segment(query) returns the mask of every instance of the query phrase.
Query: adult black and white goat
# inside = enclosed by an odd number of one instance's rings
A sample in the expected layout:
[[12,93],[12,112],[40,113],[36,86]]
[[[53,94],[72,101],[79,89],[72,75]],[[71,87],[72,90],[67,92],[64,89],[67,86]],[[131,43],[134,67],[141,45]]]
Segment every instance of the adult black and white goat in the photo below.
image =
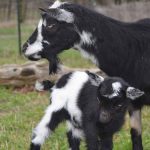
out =
[[131,85],[147,92],[146,97],[137,101],[133,103],[133,108],[130,109],[131,121],[131,132],[133,143],[133,150],[143,150],[141,135],[142,130],[141,125],[141,109],[143,105],[150,105],[150,59],[150,19],[141,20],[137,22],[131,23],[127,23],[121,22],[103,15],[79,5],[71,3],[57,1],[47,9],[42,9],[42,18],[41,18],[37,28],[28,40],[23,47],[23,52],[26,57],[32,60],[38,60],[42,58],[47,58],[50,62],[50,72],[56,72],[59,62],[57,55],[63,51],[63,50],[68,49],[73,47],[80,51],[83,55],[89,58],[100,68],[107,74],[110,76],[117,76],[121,77]]
[[[51,103],[48,107],[44,116],[41,121],[33,131],[33,136],[30,149],[33,150],[40,150],[41,145],[42,145],[47,137],[52,133],[59,123],[66,119],[68,126],[69,130],[67,134],[68,138],[69,146],[71,150],[79,150],[80,140],[81,138],[85,137],[87,145],[87,150],[99,150],[99,142],[98,138],[100,136],[101,150],[112,150],[113,146],[112,141],[113,134],[119,130],[123,124],[126,111],[130,100],[134,100],[138,98],[144,94],[144,92],[129,86],[127,83],[120,78],[108,78],[104,79],[101,77],[89,72],[83,72],[78,71],[69,73],[61,77],[53,87],[51,95]],[[53,86],[50,81],[45,81],[42,83],[37,83],[35,88],[41,91],[45,89],[49,89]]]

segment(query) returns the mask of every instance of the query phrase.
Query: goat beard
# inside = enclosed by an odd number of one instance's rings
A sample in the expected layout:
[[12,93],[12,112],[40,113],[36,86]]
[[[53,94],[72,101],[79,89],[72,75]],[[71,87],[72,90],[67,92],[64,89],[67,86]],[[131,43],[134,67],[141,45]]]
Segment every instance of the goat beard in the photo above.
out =
[[56,56],[53,57],[48,59],[49,63],[49,74],[56,74],[60,69],[60,61],[58,57]]
[[53,54],[53,55],[48,53],[44,53],[43,52],[42,57],[47,59],[49,63],[49,75],[52,74],[56,74],[60,69],[60,60],[57,56],[57,54]]

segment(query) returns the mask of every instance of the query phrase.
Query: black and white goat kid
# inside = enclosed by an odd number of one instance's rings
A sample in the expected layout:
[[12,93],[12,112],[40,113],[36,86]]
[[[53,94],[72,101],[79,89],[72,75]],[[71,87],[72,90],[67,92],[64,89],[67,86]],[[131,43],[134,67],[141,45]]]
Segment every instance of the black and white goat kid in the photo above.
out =
[[[75,72],[69,73],[61,77],[53,87],[51,95],[51,103],[48,107],[44,116],[33,132],[33,136],[30,149],[33,150],[39,150],[41,146],[45,140],[63,120],[67,121],[68,128],[68,132],[67,134],[68,138],[69,146],[71,150],[79,150],[80,140],[84,137],[86,140],[88,150],[99,150],[99,139],[100,137],[101,150],[112,150],[113,146],[112,141],[113,134],[120,129],[124,121],[125,113],[127,109],[130,100],[134,100],[144,94],[144,92],[129,86],[127,83],[120,78],[108,78],[104,79],[101,77],[96,75],[89,72],[81,72],[77,71]],[[50,81],[45,81],[42,83],[36,83],[36,89],[41,90],[48,89],[53,86]]]

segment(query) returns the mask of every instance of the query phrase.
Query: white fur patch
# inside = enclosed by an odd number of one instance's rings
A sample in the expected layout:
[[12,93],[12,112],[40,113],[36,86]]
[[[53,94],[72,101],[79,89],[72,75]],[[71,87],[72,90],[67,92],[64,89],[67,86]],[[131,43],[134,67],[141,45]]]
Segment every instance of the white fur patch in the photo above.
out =
[[92,61],[95,65],[99,66],[99,65],[98,61],[94,55],[90,54],[85,50],[81,47],[81,44],[75,44],[74,47],[76,49],[78,49],[83,57]]
[[90,80],[91,84],[95,86],[99,86],[104,80],[105,79],[101,76],[97,75],[98,76],[94,79],[89,78],[91,79]]
[[116,83],[112,83],[112,87],[114,92],[120,92],[120,90],[122,86],[120,82],[114,82]]
[[109,94],[109,98],[112,98],[118,96],[121,88],[122,86],[120,82],[114,82],[116,83],[112,83],[113,92],[110,96]]
[[74,72],[71,77],[66,87],[66,95],[68,95],[69,99],[67,105],[67,109],[68,111],[71,116],[71,117],[75,117],[75,119],[79,122],[81,122],[81,115],[82,115],[80,110],[77,105],[77,102],[80,91],[84,85],[85,82],[87,82],[89,77],[88,76],[85,72],[81,72],[77,71],[78,72]]
[[[47,137],[48,137],[51,132],[48,127],[47,125],[48,125],[51,120],[52,115],[53,113],[58,111],[62,109],[64,106],[64,101],[61,101],[61,99],[56,99],[56,100],[51,102],[53,103],[49,106],[48,107],[46,111],[44,116],[40,122],[34,130],[33,133],[34,136],[35,134],[35,138],[32,140],[32,144],[33,143],[37,145],[40,144],[38,145],[42,145]],[[59,98],[58,96],[57,98]],[[58,102],[56,101],[58,100]]]
[[[62,21],[69,23],[73,23],[74,21],[74,17],[73,13],[70,12],[64,9],[58,9],[58,14],[57,14],[54,16],[52,17],[55,17],[57,20]],[[57,0],[58,1],[54,1],[56,2],[51,6],[50,5],[49,9],[53,9],[58,8],[62,5],[68,2],[61,2]]]
[[46,19],[43,20],[43,25],[46,26],[47,24]]
[[52,9],[60,7],[60,6],[64,3],[59,1],[59,0],[57,0],[52,4],[54,5],[49,6],[49,9],[54,8]]
[[35,85],[35,89],[38,91],[43,91],[44,89],[43,83],[42,85],[39,81],[36,81]]
[[50,45],[50,43],[48,41],[44,40],[43,43],[47,43],[45,44]]
[[34,54],[34,58],[39,59],[41,58],[41,56],[37,54]]
[[35,138],[32,140],[32,144],[33,143],[36,145],[42,145],[44,142],[47,137],[48,139],[48,137],[50,133],[50,131],[48,127],[44,126],[39,126],[33,130],[33,137],[35,134]]
[[[76,29],[79,35],[80,35],[80,40],[81,38],[80,42],[75,44],[74,47],[74,48],[79,50],[81,54],[84,58],[89,59],[96,65],[99,66],[98,60],[97,60],[95,56],[89,53],[85,50],[82,48],[83,43],[84,44],[89,45],[87,46],[94,45],[95,44],[95,40],[92,34],[92,33],[84,31],[83,30],[81,34],[78,30],[79,29]],[[91,52],[92,54],[92,51]]]
[[113,93],[109,95],[105,95],[103,96],[107,97],[111,99],[119,95],[120,90],[122,86],[120,82],[114,82],[113,84],[112,82]]
[[75,119],[79,122],[81,122],[81,116],[82,114],[80,110],[77,105],[77,102],[79,94],[81,89],[84,85],[85,82],[88,81],[88,75],[84,72],[77,71],[73,73],[68,81],[68,83],[62,88],[58,89],[54,87],[53,89],[52,96],[52,101],[56,101],[57,105],[59,102],[59,100],[64,104],[66,111],[67,109],[72,118],[75,117]]
[[52,112],[53,110],[52,105],[48,107],[46,112],[44,116],[40,122],[37,126],[33,131],[33,136],[35,136],[32,141],[32,143],[36,144],[36,145],[40,144],[38,145],[42,145],[47,137],[49,136],[50,132],[49,128],[47,126],[51,118]]
[[70,12],[63,9],[59,9],[59,13],[56,17],[57,20],[62,21],[69,23],[73,23],[74,21],[74,17],[73,13]]
[[[81,121],[82,113],[77,104],[78,97],[81,89],[88,80],[89,78],[89,76],[84,72],[77,71],[73,73],[68,81],[68,83],[62,88],[56,88],[54,85],[53,90],[51,96],[51,104],[47,109],[45,114],[41,121],[35,129],[33,133],[34,136],[35,134],[35,138],[31,141],[35,144],[43,144],[44,140],[47,138],[50,133],[50,131],[47,126],[51,119],[53,112],[55,112],[60,110],[63,108],[65,108],[69,113],[71,117],[71,118],[75,118],[80,124],[82,123]],[[74,136],[80,136],[81,132],[79,129],[75,129],[73,133]]]
[[136,129],[136,130],[138,133],[140,135],[142,131],[141,118],[141,111],[139,110],[137,110],[133,112],[130,118],[130,122],[131,128]]
[[[42,51],[43,48],[42,43],[43,38],[42,35],[42,29],[43,19],[40,19],[38,26],[38,30],[37,28],[38,32],[37,35],[38,33],[36,41],[30,45],[31,44],[29,44],[25,53],[26,56],[31,56],[29,55],[35,54],[39,52]],[[42,57],[38,56],[40,59]],[[35,55],[36,58],[37,56]]]
[[95,41],[93,37],[92,33],[84,31],[81,32],[83,33],[79,33],[81,40],[82,43],[84,44],[91,45],[95,43]]
[[[26,56],[31,56],[29,55],[35,54],[39,52],[43,49],[42,43],[38,41],[34,42],[33,44],[29,45],[25,53]],[[39,57],[40,57],[40,56],[39,55]]]
[[67,121],[68,132],[69,131],[71,131],[73,136],[74,137],[79,139],[83,139],[84,138],[84,134],[83,130],[79,129],[74,127],[70,121]]

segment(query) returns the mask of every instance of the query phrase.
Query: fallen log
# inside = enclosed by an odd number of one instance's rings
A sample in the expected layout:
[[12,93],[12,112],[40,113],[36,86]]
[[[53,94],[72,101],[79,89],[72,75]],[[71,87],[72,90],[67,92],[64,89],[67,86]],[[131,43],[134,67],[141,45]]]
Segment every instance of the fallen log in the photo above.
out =
[[70,68],[65,66],[61,66],[60,70],[57,74],[53,75],[49,75],[49,71],[48,73],[49,68],[48,64],[46,62],[42,61],[43,62],[39,61],[41,62],[29,62],[25,64],[19,65],[15,64],[7,65],[0,66],[0,85],[9,85],[13,86],[18,87],[26,85],[31,85],[35,84],[35,81],[38,80],[42,80],[46,79],[53,80],[53,81],[58,79],[62,75],[71,71],[80,70],[88,70],[95,73],[100,72],[98,73],[105,77],[105,74],[101,71],[98,69],[88,69],[74,68]]

